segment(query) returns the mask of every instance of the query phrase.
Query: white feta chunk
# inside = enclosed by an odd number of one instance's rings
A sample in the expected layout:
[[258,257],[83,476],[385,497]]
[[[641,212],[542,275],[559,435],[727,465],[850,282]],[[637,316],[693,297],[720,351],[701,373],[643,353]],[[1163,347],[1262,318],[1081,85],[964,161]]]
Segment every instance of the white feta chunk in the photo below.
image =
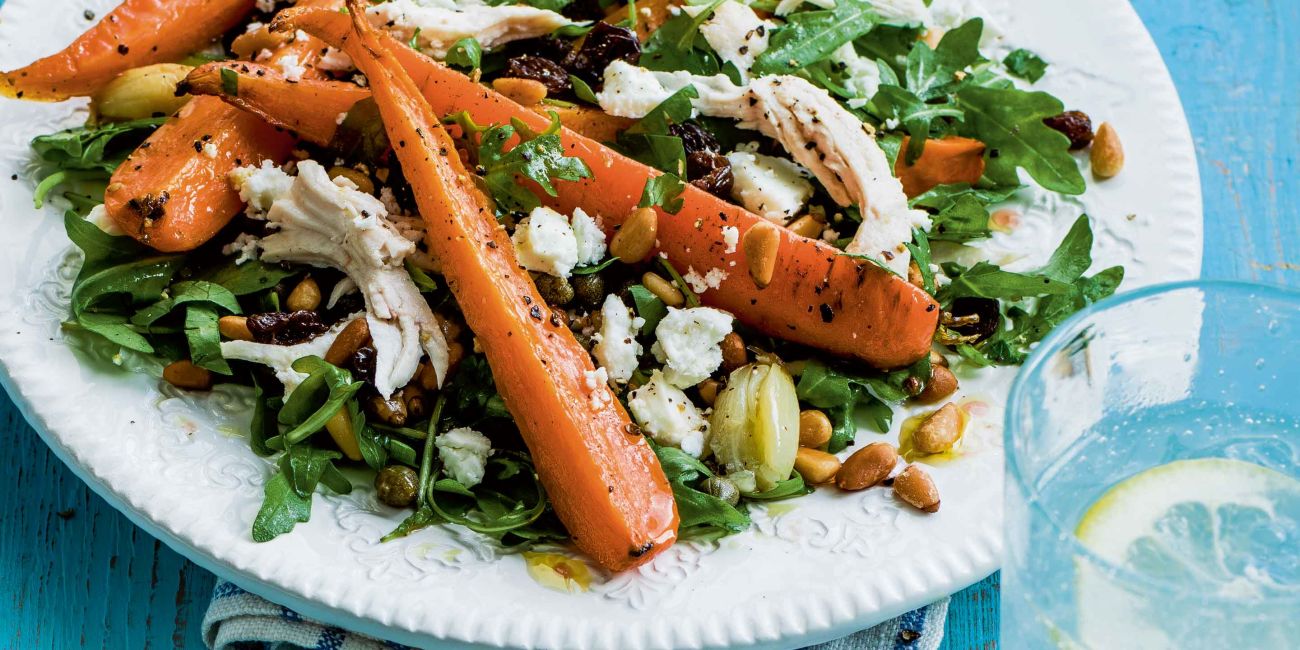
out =
[[697,458],[702,454],[709,427],[708,422],[682,390],[667,381],[661,371],[655,371],[649,382],[631,392],[628,398],[628,407],[642,430],[647,433],[660,445],[675,447]]
[[280,57],[276,63],[285,79],[291,82],[300,82],[307,69],[307,67],[301,63],[297,55],[289,55]]
[[691,288],[697,294],[702,294],[711,289],[718,289],[723,281],[728,277],[728,273],[718,268],[709,269],[706,273],[701,274],[692,267],[688,267],[687,273],[683,275],[683,279]]
[[729,255],[736,252],[740,237],[738,228],[734,226],[724,226],[721,230],[723,238],[723,242],[726,247],[724,253]]
[[245,166],[233,170],[230,175],[231,182],[238,189],[240,198],[247,204],[246,214],[253,218],[262,218],[275,201],[288,196],[294,182],[293,177],[286,173],[271,160],[263,160],[260,166]]
[[435,437],[434,442],[445,470],[448,475],[466,488],[472,488],[481,483],[485,475],[487,459],[492,452],[491,440],[481,433],[468,427],[452,429]]
[[748,210],[780,224],[784,224],[799,213],[815,191],[812,184],[805,176],[807,171],[794,162],[781,158],[761,154],[736,151],[726,155],[732,167],[733,180],[732,197]]
[[577,243],[578,250],[577,261],[578,265],[590,265],[599,263],[605,256],[607,250],[605,233],[602,228],[598,217],[592,217],[580,208],[575,208],[571,224]]
[[260,238],[250,233],[240,233],[233,241],[222,248],[222,254],[230,256],[236,256],[235,265],[240,265],[252,260],[258,259],[259,251]]
[[519,263],[530,271],[544,273],[558,277],[569,277],[578,262],[578,242],[572,227],[564,216],[545,206],[534,209],[529,216],[519,222],[512,237]]
[[656,341],[651,351],[659,361],[665,364],[664,375],[668,382],[680,388],[694,386],[705,379],[720,367],[722,362],[721,341],[732,329],[733,316],[718,309],[703,307],[680,309],[670,307],[667,314],[655,328]]
[[733,0],[727,0],[716,8],[712,17],[700,25],[699,32],[724,62],[733,64],[739,72],[742,81],[747,80],[749,71],[757,57],[768,49],[770,33],[777,26],[774,22],[763,20],[746,4]]
[[644,319],[633,316],[632,312],[617,295],[611,294],[606,297],[601,309],[601,330],[592,336],[596,342],[593,348],[593,355],[608,377],[618,383],[627,383],[638,368],[642,347],[636,337],[637,333],[644,324]]

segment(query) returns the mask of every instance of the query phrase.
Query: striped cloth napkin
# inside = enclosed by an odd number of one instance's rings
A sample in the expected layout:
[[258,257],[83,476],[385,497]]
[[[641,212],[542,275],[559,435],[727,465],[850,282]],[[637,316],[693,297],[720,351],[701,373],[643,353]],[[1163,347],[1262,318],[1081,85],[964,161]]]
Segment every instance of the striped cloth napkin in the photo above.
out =
[[[225,581],[218,581],[202,625],[203,638],[209,649],[216,650],[287,650],[300,648],[307,650],[406,650],[407,646],[366,636],[306,618],[288,608],[274,604]],[[813,647],[807,650],[937,650],[943,637],[949,598],[944,599],[847,637]]]

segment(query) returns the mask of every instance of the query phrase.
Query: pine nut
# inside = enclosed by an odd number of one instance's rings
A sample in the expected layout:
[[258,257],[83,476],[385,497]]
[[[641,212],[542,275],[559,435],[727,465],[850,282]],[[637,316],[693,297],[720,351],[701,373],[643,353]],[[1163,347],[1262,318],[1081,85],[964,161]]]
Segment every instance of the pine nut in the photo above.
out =
[[202,391],[211,389],[214,383],[212,373],[207,369],[197,366],[188,360],[178,360],[166,366],[163,370],[163,379],[177,388],[189,390]]
[[802,411],[799,418],[799,443],[801,447],[814,448],[824,447],[830,440],[833,434],[833,427],[828,417],[821,410],[811,409]]
[[286,301],[286,305],[290,311],[313,311],[321,304],[321,294],[319,286],[315,280],[308,276],[301,281],[291,292]]
[[1125,156],[1121,141],[1116,130],[1108,123],[1102,123],[1097,130],[1092,146],[1090,157],[1094,175],[1101,179],[1108,179],[1117,175],[1122,171],[1125,161]]
[[893,470],[898,460],[897,450],[890,444],[883,442],[875,442],[857,451],[846,460],[836,476],[836,484],[840,489],[852,491],[865,489],[883,482]]
[[743,236],[742,245],[751,277],[758,288],[762,289],[769,285],[774,275],[780,243],[780,233],[776,226],[763,220],[753,225]]
[[803,237],[814,239],[819,239],[824,229],[824,225],[816,220],[812,215],[805,215],[793,221],[787,226],[790,230]]
[[670,307],[681,307],[685,302],[685,296],[670,281],[653,272],[647,272],[642,277],[642,284],[653,294]]
[[357,186],[358,191],[366,194],[373,195],[375,191],[374,183],[367,174],[361,172],[353,168],[344,166],[334,166],[327,172],[331,179],[342,177],[350,181]]
[[913,444],[917,450],[927,454],[934,454],[949,451],[960,437],[962,427],[961,416],[956,406],[952,403],[948,403],[927,417],[919,426],[913,435]]
[[362,460],[362,456],[357,442],[348,410],[344,408],[339,410],[326,424],[326,429],[336,444],[348,459],[355,461]]
[[698,392],[702,401],[704,401],[707,405],[712,406],[716,400],[716,398],[721,387],[721,383],[714,379],[706,379],[697,386]]
[[362,316],[348,323],[335,339],[324,356],[325,361],[336,366],[342,366],[363,346],[367,344],[371,339],[367,319]]
[[492,83],[493,89],[525,107],[530,107],[539,103],[547,97],[547,87],[539,81],[531,79],[504,77],[496,79]]
[[740,335],[734,332],[730,332],[723,339],[720,344],[723,359],[722,364],[722,369],[728,373],[744,365],[749,361],[748,354],[743,340]]
[[940,498],[938,490],[930,476],[917,465],[908,465],[894,480],[893,487],[895,494],[901,499],[911,505],[928,513],[938,512],[940,505]]
[[836,456],[822,451],[801,446],[797,451],[794,467],[807,483],[816,484],[826,483],[833,479],[841,468],[841,463]]
[[941,366],[946,368],[949,367],[949,363],[946,357],[940,352],[932,350],[930,353],[930,362],[932,367]]
[[937,403],[950,396],[959,388],[959,382],[950,369],[941,365],[932,365],[930,379],[926,384],[923,391],[916,398],[922,403],[929,404]]
[[610,253],[626,264],[635,264],[645,261],[653,250],[657,236],[657,212],[652,208],[637,208],[622,225],[610,241]]
[[247,324],[247,316],[229,315],[220,318],[218,322],[219,333],[226,338],[231,340],[250,341],[254,340],[253,336]]

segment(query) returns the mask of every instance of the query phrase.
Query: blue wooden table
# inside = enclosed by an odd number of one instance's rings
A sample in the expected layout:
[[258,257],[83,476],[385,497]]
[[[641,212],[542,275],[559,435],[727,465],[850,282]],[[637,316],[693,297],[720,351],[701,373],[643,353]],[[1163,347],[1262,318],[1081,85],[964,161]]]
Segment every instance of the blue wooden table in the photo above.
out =
[[[1300,150],[1300,29],[1300,0],[1134,0],[1173,72],[1195,135],[1204,189],[1206,222],[1205,275],[1300,286],[1300,183],[1296,175]],[[0,475],[0,648],[126,648],[201,647],[199,628],[214,578],[135,527],[84,487],[46,448],[8,400],[0,394],[0,426],[10,460]],[[998,584],[996,575],[953,597],[944,649],[991,649],[997,646]]]

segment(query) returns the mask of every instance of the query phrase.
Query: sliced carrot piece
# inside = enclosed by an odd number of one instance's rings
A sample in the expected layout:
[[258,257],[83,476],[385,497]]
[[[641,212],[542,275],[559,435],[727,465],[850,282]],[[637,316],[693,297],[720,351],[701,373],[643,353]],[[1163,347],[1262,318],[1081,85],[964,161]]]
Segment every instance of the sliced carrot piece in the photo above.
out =
[[926,141],[922,155],[911,165],[907,165],[905,154],[910,138],[904,137],[895,166],[895,174],[901,181],[908,198],[918,196],[940,184],[977,183],[983,175],[985,166],[984,155],[986,145],[978,140],[955,136]]
[[671,545],[676,538],[678,519],[672,491],[653,452],[607,386],[588,387],[588,374],[595,370],[592,361],[564,323],[548,309],[529,275],[520,267],[509,237],[496,220],[488,198],[478,189],[456,153],[453,140],[391,52],[376,37],[357,0],[348,1],[357,33],[342,39],[341,46],[368,78],[388,134],[427,226],[429,251],[443,263],[444,273],[468,323],[484,349],[500,393],[516,421],[554,508],[578,547],[608,570],[620,570],[641,564]]
[[63,50],[20,69],[0,74],[0,95],[31,100],[57,101],[76,96],[90,96],[125,70],[154,63],[175,61],[208,45],[212,40],[239,23],[254,8],[255,0],[126,0],[98,23]]
[[253,63],[241,62],[206,63],[190,72],[179,91],[197,95],[210,95],[219,97],[228,104],[257,115],[266,121],[291,131],[303,139],[318,144],[327,144],[331,142],[344,114],[359,100],[370,97],[369,91],[350,83],[306,78],[290,84],[277,69]]
[[[660,212],[657,249],[680,271],[704,276],[717,268],[723,275],[698,294],[705,304],[730,311],[744,324],[767,334],[887,368],[905,367],[928,354],[939,317],[938,304],[925,292],[876,264],[847,257],[830,245],[782,229],[776,268],[781,269],[766,288],[759,289],[749,277],[743,251],[727,243],[738,240],[763,218],[688,184],[683,195],[684,206],[676,215]],[[578,207],[599,214],[610,237],[637,205],[647,180],[660,173],[566,127],[560,134],[566,155],[581,157],[594,172],[593,178],[556,184],[555,207],[567,213]],[[437,115],[466,110],[479,124],[506,123],[515,118],[536,131],[545,130],[549,120],[394,40],[385,37],[390,52],[414,80]],[[312,9],[290,9],[280,13],[273,30],[302,29],[336,46],[348,35],[347,16]]]

